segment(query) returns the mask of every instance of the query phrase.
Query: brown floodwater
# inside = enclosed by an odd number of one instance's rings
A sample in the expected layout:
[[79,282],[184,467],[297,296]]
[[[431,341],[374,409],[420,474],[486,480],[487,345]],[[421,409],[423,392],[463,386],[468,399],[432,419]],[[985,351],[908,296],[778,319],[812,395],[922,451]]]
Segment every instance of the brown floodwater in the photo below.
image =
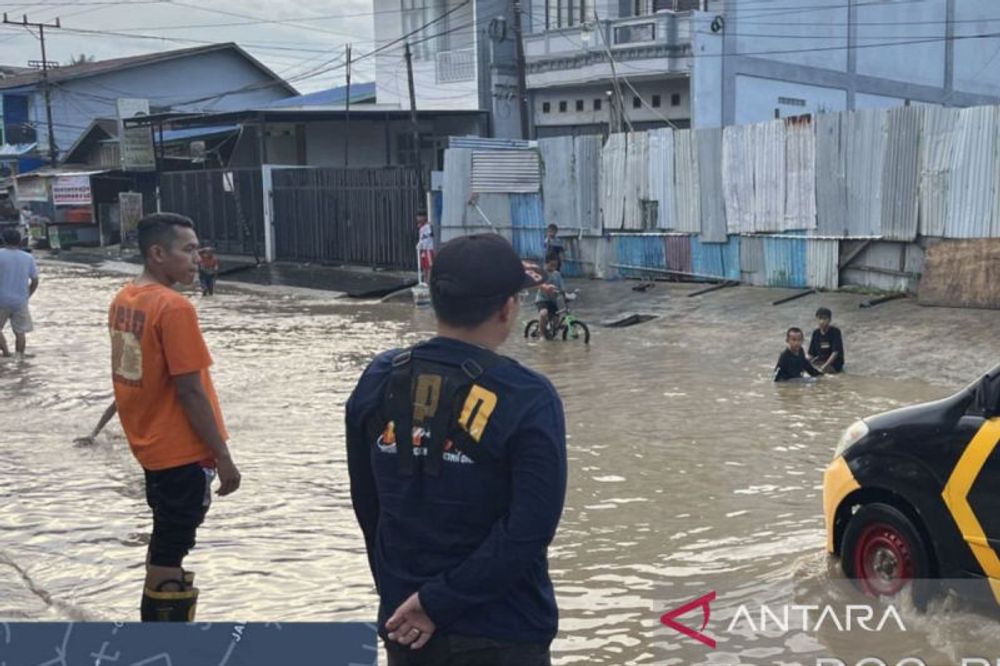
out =
[[[946,395],[995,363],[997,312],[926,310],[904,301],[859,311],[857,295],[814,296],[775,308],[769,303],[784,292],[739,287],[689,299],[690,286],[660,284],[644,295],[630,291],[630,283],[579,282],[579,313],[592,322],[592,344],[528,342],[516,332],[503,351],[550,377],[563,397],[567,417],[570,476],[565,512],[549,557],[561,612],[561,629],[552,649],[558,664],[814,664],[817,657],[858,647],[824,631],[792,630],[772,635],[723,631],[740,604],[832,603],[846,598],[839,570],[825,555],[820,480],[841,431],[860,416]],[[381,350],[416,342],[434,329],[430,312],[405,303],[379,304],[283,290],[249,291],[222,283],[214,300],[193,295],[215,363],[213,373],[244,482],[238,494],[215,501],[186,566],[199,573],[201,620],[371,621],[377,606],[362,540],[351,510],[343,440],[343,404],[368,360]],[[150,522],[141,473],[115,420],[92,447],[73,446],[73,439],[88,432],[112,397],[105,308],[126,277],[84,266],[43,261],[42,285],[32,305],[37,330],[29,338],[30,359],[0,364],[0,620],[135,620]],[[924,615],[903,604],[906,650],[892,656],[925,655],[928,665],[966,654],[1000,655],[1000,633],[994,620],[943,599]],[[819,303],[830,305],[846,336],[849,373],[820,381],[774,385],[769,377],[787,325],[808,326]],[[708,630],[719,640],[714,651],[661,625],[660,615],[713,590],[717,593]],[[614,313],[635,311],[661,315],[650,322],[621,330],[596,325]],[[699,628],[697,612],[684,621]]]

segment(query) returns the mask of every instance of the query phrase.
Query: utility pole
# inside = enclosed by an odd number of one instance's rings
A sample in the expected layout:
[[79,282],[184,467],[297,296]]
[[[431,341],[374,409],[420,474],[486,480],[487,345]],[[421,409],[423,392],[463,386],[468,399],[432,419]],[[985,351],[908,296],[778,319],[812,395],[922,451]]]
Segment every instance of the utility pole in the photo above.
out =
[[45,35],[43,30],[47,27],[61,29],[60,20],[55,18],[55,24],[37,23],[28,22],[27,15],[22,17],[22,22],[10,21],[6,12],[3,15],[3,24],[20,25],[26,28],[38,28],[41,47],[43,92],[46,110],[46,117],[48,130],[49,156],[50,165],[54,167],[57,163],[57,152],[54,135],[50,90],[48,75],[48,62],[46,56]]
[[423,179],[419,124],[417,115],[416,100],[413,76],[412,57],[409,40],[405,44],[405,58],[406,62],[410,105],[410,113],[412,128],[412,139],[418,178],[418,188],[419,194],[418,211],[425,208],[425,193]]
[[522,12],[520,0],[514,0],[513,4],[516,57],[517,79],[517,91],[519,102],[521,131],[522,139],[530,139],[529,116],[528,99],[526,85],[526,70],[522,29]]
[[344,144],[344,164],[345,168],[349,166],[350,130],[350,114],[351,92],[351,43],[346,45],[346,108],[345,121]]

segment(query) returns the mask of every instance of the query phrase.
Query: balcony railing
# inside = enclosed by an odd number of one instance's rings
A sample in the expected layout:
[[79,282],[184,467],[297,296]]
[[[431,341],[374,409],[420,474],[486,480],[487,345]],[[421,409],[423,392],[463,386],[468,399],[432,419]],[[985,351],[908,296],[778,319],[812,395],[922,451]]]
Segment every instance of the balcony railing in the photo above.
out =
[[533,58],[552,56],[561,56],[588,50],[604,50],[606,45],[613,49],[642,43],[673,46],[688,46],[691,41],[691,14],[663,11],[652,15],[611,20],[525,35],[524,40],[526,57]]

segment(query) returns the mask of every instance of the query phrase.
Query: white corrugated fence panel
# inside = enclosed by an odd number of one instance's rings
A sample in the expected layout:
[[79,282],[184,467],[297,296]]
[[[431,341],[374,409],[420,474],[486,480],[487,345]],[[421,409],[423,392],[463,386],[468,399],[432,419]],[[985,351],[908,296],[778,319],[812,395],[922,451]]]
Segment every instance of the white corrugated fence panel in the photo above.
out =
[[955,142],[955,127],[958,118],[957,110],[949,108],[925,107],[920,142],[919,220],[919,234],[927,236],[944,237],[948,212],[948,195]]
[[542,162],[542,189],[546,221],[555,224],[562,228],[578,227],[580,223],[577,208],[576,190],[574,182],[574,137],[556,137],[538,140],[538,146]]
[[537,193],[540,187],[540,170],[538,154],[535,150],[502,150],[480,151],[472,152],[472,191],[477,192],[520,193]]
[[448,148],[465,148],[473,150],[521,150],[530,148],[530,142],[526,140],[516,139],[494,138],[471,136],[450,136],[448,139]]
[[471,175],[472,151],[468,149],[446,149],[444,163],[442,193],[442,236],[441,241],[446,242],[456,236],[462,236],[466,218],[467,204],[471,194],[471,186],[470,179]]
[[955,144],[952,160],[951,180],[949,190],[948,215],[945,228],[945,236],[951,238],[980,238],[989,236],[992,228],[993,209],[995,204],[996,170],[996,107],[974,107],[960,110],[955,132]]
[[623,132],[610,135],[602,150],[602,165],[601,178],[602,200],[601,204],[603,225],[604,229],[617,230],[622,228],[624,214],[625,186],[625,176],[627,153],[627,139]]
[[694,134],[698,153],[699,182],[701,209],[701,243],[724,243],[728,242],[725,199],[722,176],[722,130],[718,128],[695,130]]
[[754,165],[754,231],[767,232],[785,231],[785,125],[783,121],[777,120],[753,125],[754,145],[753,159]]
[[723,182],[728,232],[732,234],[751,233],[754,227],[753,217],[754,199],[753,161],[753,137],[751,125],[725,127],[723,131],[723,153],[722,160]]
[[844,236],[847,231],[847,217],[846,152],[842,133],[846,124],[846,114],[842,113],[820,114],[815,121],[816,143],[816,168],[817,235]]
[[807,287],[832,290],[839,288],[839,241],[835,240],[815,239],[809,238],[806,242],[806,253]]
[[643,202],[649,200],[648,137],[646,132],[637,132],[627,134],[627,152],[625,176],[625,202],[623,228],[631,230],[643,230]]
[[754,286],[764,286],[767,282],[767,276],[765,270],[764,238],[760,236],[742,236],[740,240],[740,266],[743,281]]
[[1000,107],[994,107],[994,125],[995,129],[994,138],[995,157],[994,162],[994,177],[993,181],[994,195],[994,202],[992,219],[990,231],[991,237],[1000,237],[1000,185],[997,181],[1000,176]]
[[480,193],[476,195],[476,206],[470,206],[466,215],[466,224],[469,233],[481,233],[495,229],[510,240],[512,236],[512,221],[510,195],[502,193]]
[[701,233],[700,191],[698,175],[697,153],[695,149],[693,131],[685,129],[675,131],[675,176],[676,182],[675,197],[676,211],[675,209],[676,231],[688,233]]
[[598,136],[576,136],[573,143],[574,159],[573,163],[576,206],[579,219],[578,225],[586,229],[600,231],[601,227],[600,209],[601,205],[601,162],[602,138]]
[[887,136],[886,127],[887,111],[880,108],[850,112],[846,116],[847,176],[847,225],[848,237],[881,235],[882,195],[882,182]]
[[891,240],[913,241],[916,237],[918,228],[918,197],[920,138],[923,111],[922,107],[912,106],[891,108],[887,112],[888,117],[886,155],[883,172],[882,220],[882,237]]
[[789,230],[811,230],[816,228],[816,194],[815,169],[816,147],[812,116],[807,116],[785,119],[786,142],[785,147],[785,170],[786,174],[785,211],[785,228]]
[[675,229],[675,209],[674,192],[675,188],[674,165],[674,142],[673,129],[658,129],[648,132],[649,138],[648,154],[650,199],[658,201],[658,208],[657,227],[661,229]]

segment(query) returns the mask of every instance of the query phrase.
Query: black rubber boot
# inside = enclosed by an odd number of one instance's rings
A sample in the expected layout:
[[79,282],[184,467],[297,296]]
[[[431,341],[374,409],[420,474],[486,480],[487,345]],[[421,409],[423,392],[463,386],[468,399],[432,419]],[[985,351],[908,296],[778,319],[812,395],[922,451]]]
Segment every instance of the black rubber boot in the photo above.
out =
[[[199,589],[193,587],[194,573],[185,571],[183,580],[172,580],[164,581],[158,585],[156,590],[145,589],[143,594],[140,613],[142,622],[194,622]],[[177,588],[169,591],[163,591],[165,586],[171,586]]]

